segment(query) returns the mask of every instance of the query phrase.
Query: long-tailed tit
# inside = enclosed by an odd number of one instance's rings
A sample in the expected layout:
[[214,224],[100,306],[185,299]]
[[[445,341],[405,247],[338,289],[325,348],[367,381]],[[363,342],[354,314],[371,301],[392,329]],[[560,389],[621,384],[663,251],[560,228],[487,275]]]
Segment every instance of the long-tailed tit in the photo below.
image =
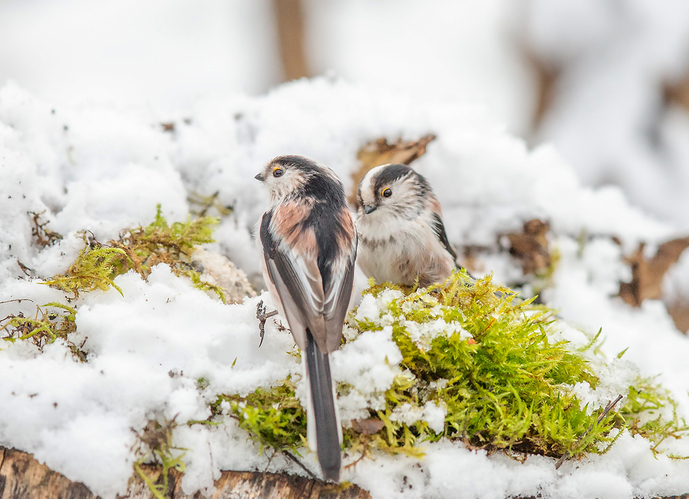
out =
[[357,194],[359,205],[357,228],[359,236],[359,264],[364,273],[379,283],[388,282],[411,286],[418,277],[419,286],[423,287],[446,280],[456,266],[456,253],[448,240],[442,218],[440,205],[427,180],[421,175],[408,166],[400,164],[389,164],[373,168],[361,179]]
[[341,431],[334,387],[330,373],[329,354],[340,347],[343,325],[351,297],[357,245],[357,237],[352,217],[348,208],[342,184],[331,170],[303,157],[297,156],[282,156],[274,159],[255,178],[264,183],[270,192],[271,207],[263,216],[260,223],[260,239],[263,251],[263,274],[274,301],[280,312],[287,320],[296,343],[305,354],[306,378],[308,385],[307,429],[309,446],[316,451],[324,478],[338,482],[341,468]]

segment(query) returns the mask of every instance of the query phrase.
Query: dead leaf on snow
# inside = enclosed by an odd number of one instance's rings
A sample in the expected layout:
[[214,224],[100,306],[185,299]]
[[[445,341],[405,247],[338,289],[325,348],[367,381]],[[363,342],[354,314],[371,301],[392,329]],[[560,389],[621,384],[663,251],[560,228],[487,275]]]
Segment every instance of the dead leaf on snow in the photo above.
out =
[[549,229],[549,223],[536,219],[524,222],[523,233],[511,233],[507,235],[510,245],[509,253],[521,261],[523,272],[525,274],[534,274],[548,268],[551,263],[551,259],[548,248],[547,233]]
[[683,107],[687,110],[689,110],[689,75],[677,82],[672,84],[665,84],[663,89],[664,99],[666,104],[677,104]]
[[362,419],[352,420],[351,422],[353,430],[360,434],[365,435],[371,435],[376,433],[382,429],[385,426],[383,422],[377,419],[370,418],[368,419]]
[[636,252],[625,260],[632,268],[632,282],[620,284],[619,296],[626,302],[638,308],[645,299],[662,299],[662,283],[664,275],[670,267],[676,263],[684,250],[689,246],[689,237],[671,240],[660,245],[655,255],[648,260],[643,256],[644,243],[640,244]]
[[672,305],[668,306],[668,311],[678,329],[685,334],[689,333],[689,302],[684,301],[682,302],[678,302]]

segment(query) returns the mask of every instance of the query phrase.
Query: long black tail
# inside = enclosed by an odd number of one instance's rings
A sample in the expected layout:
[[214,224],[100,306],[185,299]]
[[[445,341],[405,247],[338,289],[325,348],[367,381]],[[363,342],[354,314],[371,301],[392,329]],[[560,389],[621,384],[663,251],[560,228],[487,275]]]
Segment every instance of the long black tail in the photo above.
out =
[[[315,446],[323,476],[325,480],[339,481],[341,462],[341,455],[340,438],[341,432],[331,377],[328,354],[323,354],[316,344],[308,328],[306,334],[306,371],[310,394],[310,405],[308,413],[308,427],[309,440],[315,437]],[[309,445],[314,446],[311,440]],[[312,423],[315,428],[311,427]]]

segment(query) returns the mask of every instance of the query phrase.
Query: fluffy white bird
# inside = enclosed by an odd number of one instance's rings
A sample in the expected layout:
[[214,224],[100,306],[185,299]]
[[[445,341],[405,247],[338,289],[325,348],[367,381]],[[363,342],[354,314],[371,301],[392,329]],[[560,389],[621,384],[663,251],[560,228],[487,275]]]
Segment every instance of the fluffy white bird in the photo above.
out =
[[390,164],[374,167],[363,177],[358,187],[357,195],[359,206],[357,229],[359,237],[359,265],[366,275],[375,279],[378,283],[387,282],[411,286],[417,279],[421,287],[446,280],[456,266],[457,255],[448,240],[442,218],[441,207],[426,179],[407,165]]

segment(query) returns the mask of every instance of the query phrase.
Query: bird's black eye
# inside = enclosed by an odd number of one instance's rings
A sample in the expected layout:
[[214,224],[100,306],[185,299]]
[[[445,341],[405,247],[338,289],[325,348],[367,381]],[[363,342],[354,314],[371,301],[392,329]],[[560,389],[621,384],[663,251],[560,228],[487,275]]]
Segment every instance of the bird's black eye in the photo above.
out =
[[392,194],[392,192],[390,188],[387,188],[382,191],[382,195],[387,198],[388,196],[389,198]]
[[273,176],[276,177],[280,177],[284,174],[284,170],[281,168],[277,167],[273,169]]

